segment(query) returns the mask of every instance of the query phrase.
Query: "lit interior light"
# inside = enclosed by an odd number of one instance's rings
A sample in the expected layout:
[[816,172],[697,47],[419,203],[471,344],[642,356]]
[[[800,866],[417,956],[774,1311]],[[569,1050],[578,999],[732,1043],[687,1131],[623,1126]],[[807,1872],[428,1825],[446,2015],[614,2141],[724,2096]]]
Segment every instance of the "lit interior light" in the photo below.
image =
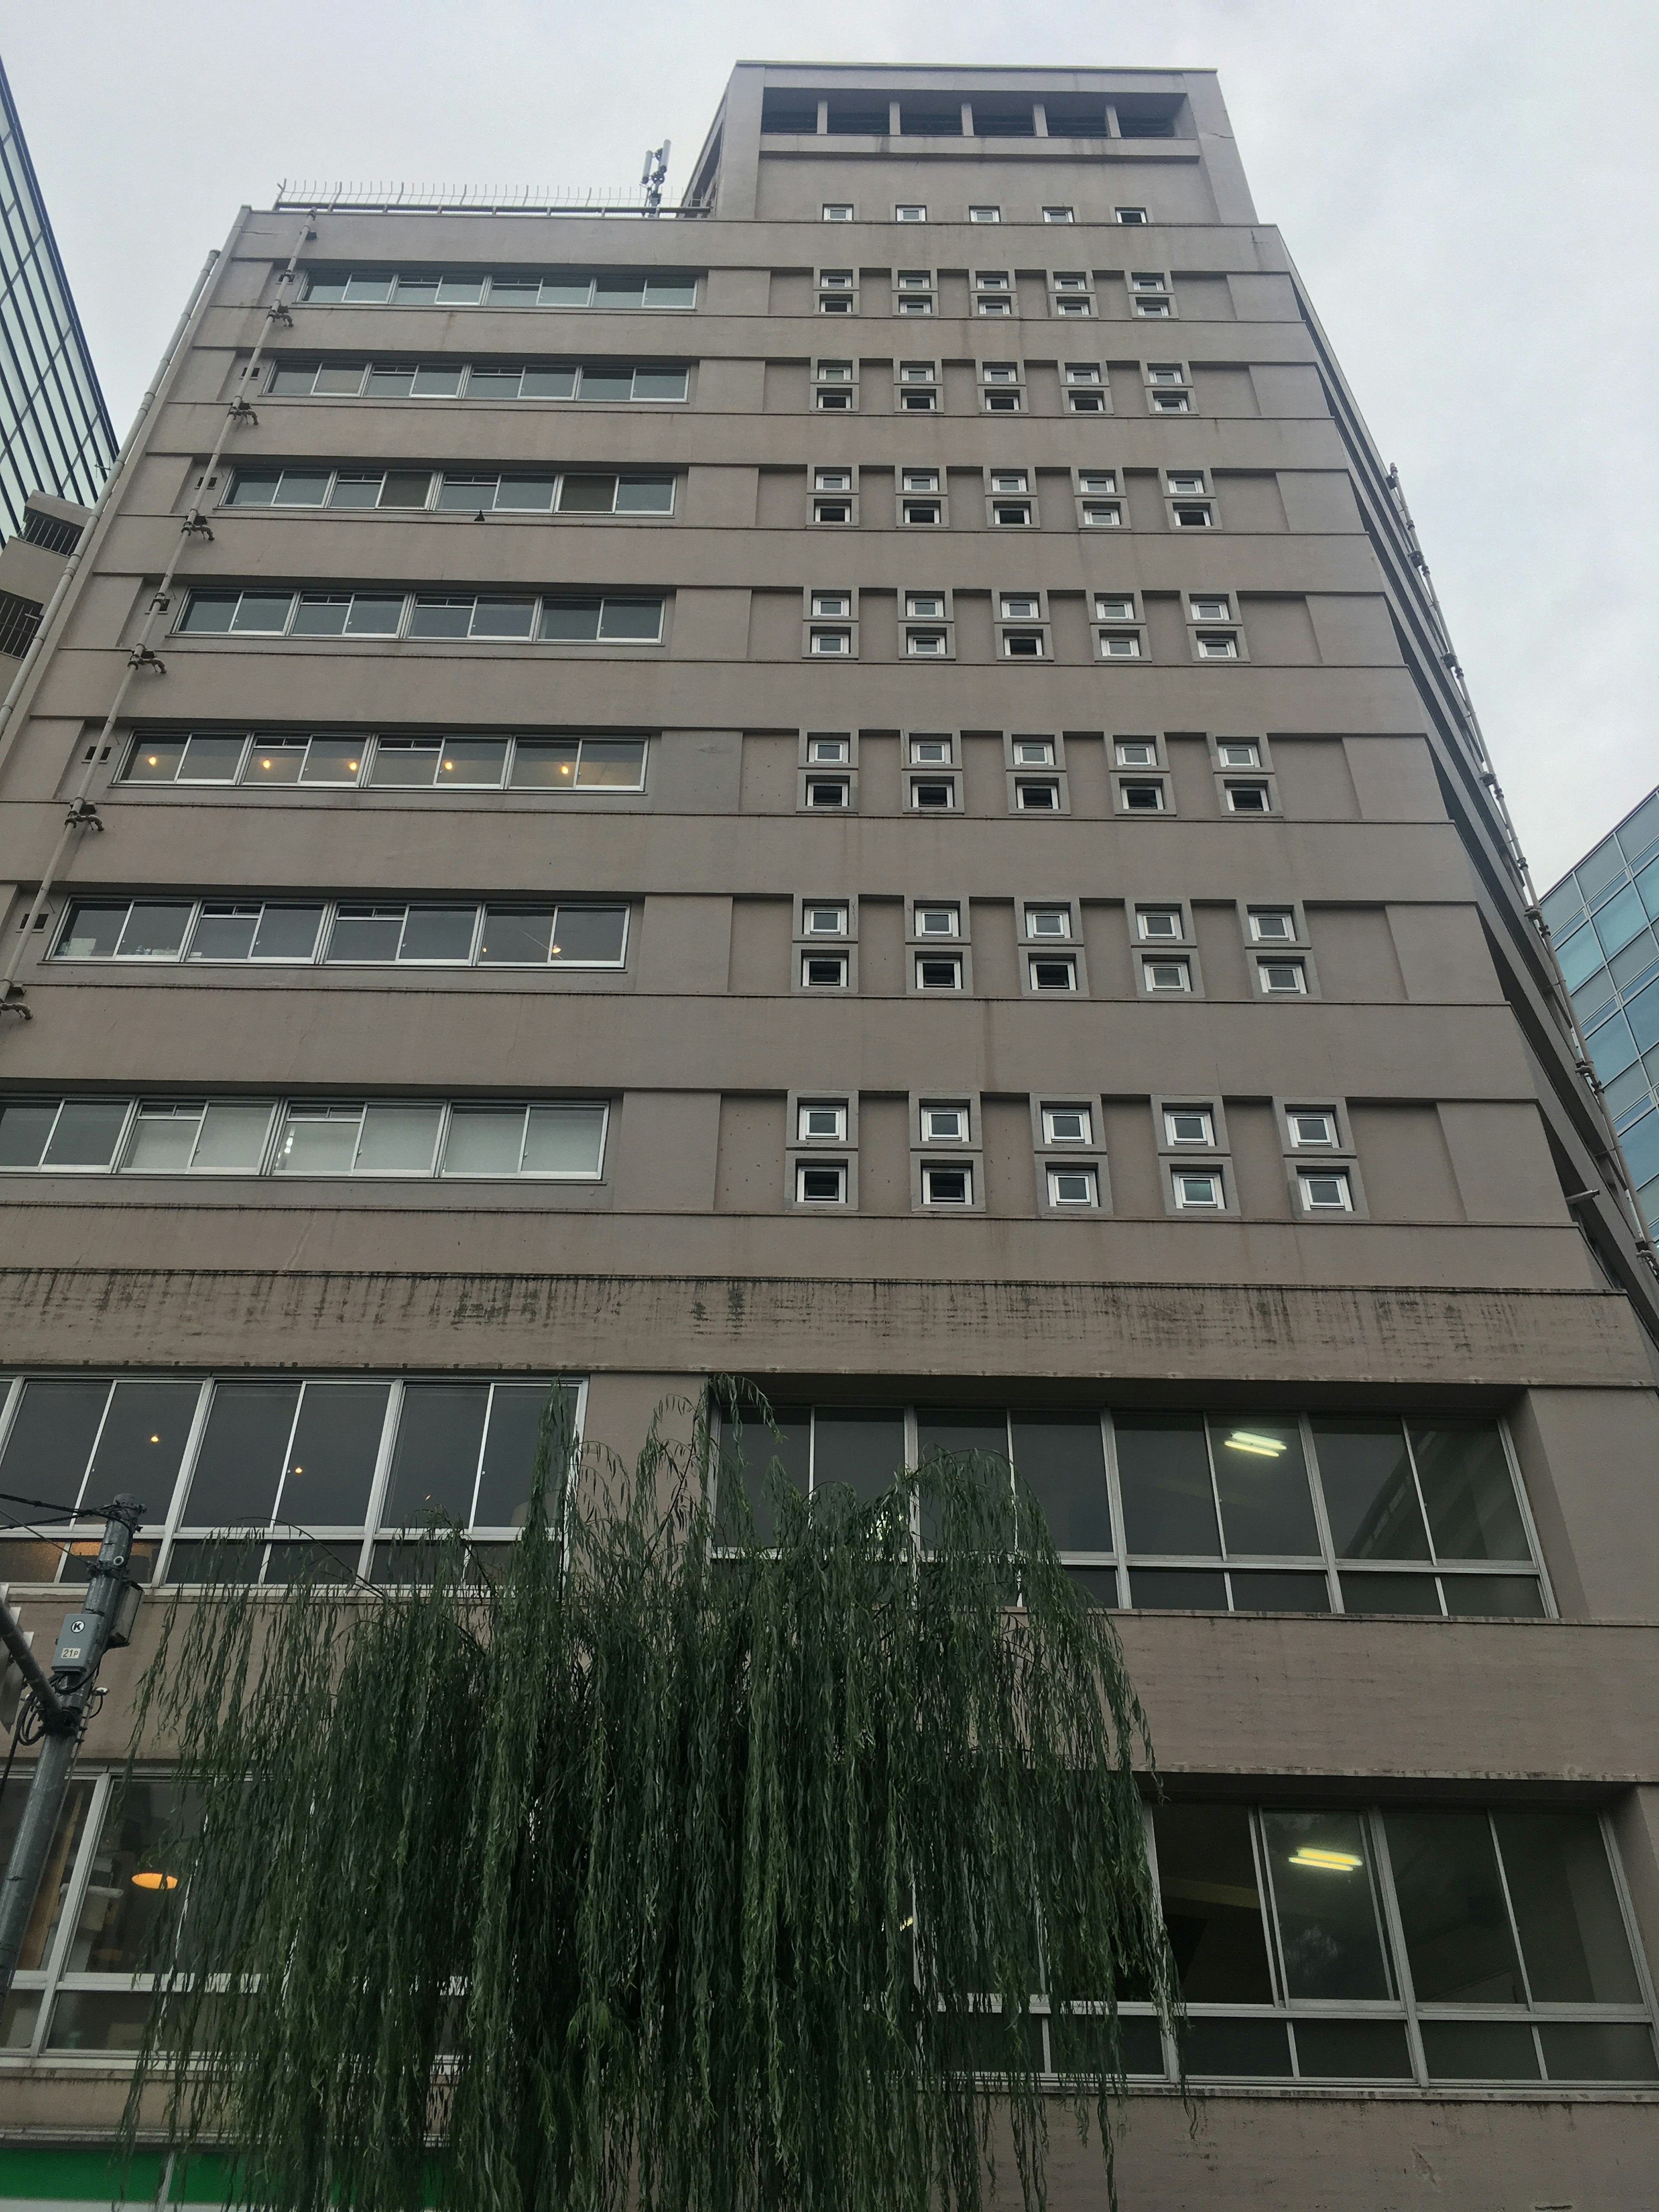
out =
[[152,1434],[149,1439],[150,1443],[154,1444],[160,1442],[159,1435]]
[[562,951],[562,947],[557,943],[551,945],[550,952],[552,956],[559,956]]
[[1346,1852],[1308,1845],[1304,1845],[1291,1856],[1289,1864],[1320,1870],[1348,1872],[1359,1869],[1364,1863],[1358,1856]]
[[357,770],[360,764],[358,761],[354,759],[348,762],[348,768],[354,772]]
[[561,763],[560,772],[567,776],[572,774],[572,764]]
[[159,757],[155,755],[146,756],[148,765],[154,766],[159,764]]
[[179,1887],[179,1877],[160,1871],[143,1870],[135,1873],[131,1877],[131,1885],[143,1890],[152,1892],[173,1891]]
[[1283,1454],[1287,1448],[1285,1441],[1249,1431],[1234,1431],[1226,1440],[1228,1448],[1253,1455],[1276,1457]]

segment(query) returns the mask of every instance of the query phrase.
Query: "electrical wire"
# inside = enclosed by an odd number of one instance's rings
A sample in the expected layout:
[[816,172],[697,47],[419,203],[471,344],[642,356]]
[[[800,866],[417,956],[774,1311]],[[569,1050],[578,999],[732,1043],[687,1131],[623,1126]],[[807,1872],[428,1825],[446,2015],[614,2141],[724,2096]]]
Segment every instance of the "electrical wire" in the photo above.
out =
[[61,1501],[44,1499],[20,1493],[12,1493],[0,1491],[0,1498],[9,1503],[20,1503],[56,1514],[61,1513],[65,1518],[95,1517],[99,1510],[74,1504],[66,1504]]

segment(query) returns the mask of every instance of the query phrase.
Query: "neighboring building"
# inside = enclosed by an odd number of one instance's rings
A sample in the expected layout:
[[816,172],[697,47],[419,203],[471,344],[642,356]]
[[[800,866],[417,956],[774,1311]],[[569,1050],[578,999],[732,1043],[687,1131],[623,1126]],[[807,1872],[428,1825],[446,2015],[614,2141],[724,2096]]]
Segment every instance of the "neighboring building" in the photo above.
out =
[[1659,789],[1644,800],[1540,902],[1579,1024],[1623,1149],[1644,1218],[1652,1233],[1659,1234]]
[[[630,1449],[659,1398],[735,1369],[773,1394],[802,1480],[873,1484],[932,1442],[1012,1450],[1089,1593],[1117,1608],[1167,1794],[1147,1823],[1191,2007],[1195,2137],[1153,2023],[1135,2023],[1125,2203],[1639,2204],[1653,2194],[1659,1898],[1659,1292],[1632,1227],[1405,517],[1276,231],[1258,220],[1210,73],[742,67],[672,220],[477,210],[244,210],[16,709],[0,767],[1,943],[21,992],[0,1022],[1,1491],[91,1504],[123,1486],[149,1499],[149,1570],[187,1583],[215,1528],[268,1534],[274,1579],[322,1540],[383,1575],[434,1498],[488,1540],[510,1536],[537,1407],[562,1378],[590,1437]],[[128,1881],[166,1779],[112,1807],[133,1659],[122,1655],[4,2035],[0,2142],[92,2141],[119,2112],[144,1899]],[[0,1570],[43,1636],[63,1604],[51,1528],[0,1544]],[[1056,2212],[1100,2201],[1097,2155],[1055,2140]]]
[[26,501],[35,492],[88,507],[94,501],[118,450],[115,435],[62,264],[3,68],[0,68],[0,530],[8,535],[24,530]]

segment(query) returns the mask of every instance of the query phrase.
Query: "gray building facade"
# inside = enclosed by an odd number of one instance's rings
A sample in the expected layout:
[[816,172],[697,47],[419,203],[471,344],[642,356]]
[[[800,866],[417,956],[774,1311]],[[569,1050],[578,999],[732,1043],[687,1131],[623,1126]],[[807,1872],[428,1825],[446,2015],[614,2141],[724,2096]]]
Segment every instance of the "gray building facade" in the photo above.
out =
[[[271,1580],[324,1545],[376,1576],[434,1503],[505,1541],[545,1392],[574,1389],[585,1436],[629,1450],[662,1397],[740,1370],[772,1396],[801,1482],[873,1485],[934,1443],[1008,1452],[1038,1489],[1081,1585],[1117,1613],[1164,1778],[1146,1831],[1187,1990],[1195,2136],[1155,2021],[1133,2021],[1124,2202],[1503,2207],[1650,2201],[1659,2099],[1651,1961],[1659,1956],[1659,1287],[1406,516],[1277,231],[1257,218],[1214,76],[1204,72],[737,68],[681,209],[658,218],[283,207],[237,216],[1,739],[0,1491],[71,1508],[130,1486],[150,1501],[141,1553],[159,1584],[187,1583],[214,1529],[246,1529]],[[113,2124],[143,2002],[131,1869],[161,1797],[112,1794],[139,1638],[119,1659],[0,2040],[0,2141],[85,2146]],[[37,1630],[53,1626],[89,1528],[15,1504],[0,1574]],[[1055,2135],[1056,2203],[1099,2202],[1097,2155]]]

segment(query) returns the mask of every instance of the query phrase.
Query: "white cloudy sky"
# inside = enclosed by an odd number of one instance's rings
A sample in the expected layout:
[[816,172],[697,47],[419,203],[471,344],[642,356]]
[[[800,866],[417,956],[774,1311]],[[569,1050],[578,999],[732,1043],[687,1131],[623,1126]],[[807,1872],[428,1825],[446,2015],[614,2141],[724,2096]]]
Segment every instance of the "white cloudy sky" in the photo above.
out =
[[1535,876],[1542,889],[1659,780],[1659,552],[1657,549],[1659,264],[1650,238],[1659,166],[1652,108],[1659,13],[1645,0],[848,0],[797,19],[754,0],[288,0],[267,9],[205,0],[65,0],[9,15],[3,52],[118,429],[124,429],[208,246],[222,240],[240,204],[266,204],[280,177],[629,185],[647,145],[672,137],[672,195],[683,185],[732,60],[745,58],[936,64],[1188,64],[1218,68],[1261,217],[1280,225],[1386,457],[1397,463]]

